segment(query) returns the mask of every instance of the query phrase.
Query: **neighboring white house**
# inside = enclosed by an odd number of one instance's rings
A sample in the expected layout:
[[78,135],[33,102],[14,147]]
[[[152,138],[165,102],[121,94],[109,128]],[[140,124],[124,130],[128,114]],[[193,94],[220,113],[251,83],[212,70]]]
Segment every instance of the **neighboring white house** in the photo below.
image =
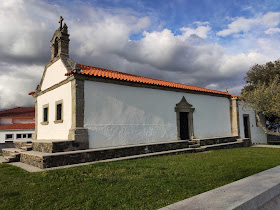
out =
[[254,113],[241,110],[238,101],[237,96],[224,92],[202,88],[129,74],[75,63],[69,56],[69,36],[66,24],[60,26],[56,31],[51,41],[52,56],[50,61],[45,67],[41,81],[36,91],[30,93],[35,99],[35,117],[36,125],[34,137],[34,141],[73,140],[80,144],[80,148],[99,148],[171,141],[180,140],[235,136],[245,137],[244,132],[243,116],[249,115],[250,120],[246,121],[249,128],[251,140],[257,143],[261,142],[265,143],[265,134],[258,128],[254,129],[255,123]]
[[27,140],[27,139],[31,140],[32,138],[32,134],[34,133],[35,125],[35,108],[33,107],[18,107],[12,109],[4,110],[0,111],[0,143],[11,142],[15,140]]

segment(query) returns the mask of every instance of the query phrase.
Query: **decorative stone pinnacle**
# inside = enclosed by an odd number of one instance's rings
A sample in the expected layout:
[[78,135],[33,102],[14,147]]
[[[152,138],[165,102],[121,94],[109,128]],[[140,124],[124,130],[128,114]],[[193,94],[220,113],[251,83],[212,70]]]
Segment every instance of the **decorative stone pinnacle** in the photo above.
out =
[[62,28],[62,24],[63,20],[64,20],[62,16],[60,16],[60,19],[58,23],[60,23],[60,31]]

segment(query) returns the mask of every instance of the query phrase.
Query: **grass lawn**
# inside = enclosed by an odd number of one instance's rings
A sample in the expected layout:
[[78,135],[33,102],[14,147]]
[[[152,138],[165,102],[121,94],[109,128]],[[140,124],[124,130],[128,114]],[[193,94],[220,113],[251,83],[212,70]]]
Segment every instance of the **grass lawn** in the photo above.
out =
[[16,167],[6,164],[0,164],[0,209],[76,209],[156,209],[226,184],[276,166],[280,164],[280,149],[268,148],[237,148],[239,149],[221,150],[205,153],[187,154],[147,158],[107,163],[102,163],[65,169],[35,173],[29,173]]

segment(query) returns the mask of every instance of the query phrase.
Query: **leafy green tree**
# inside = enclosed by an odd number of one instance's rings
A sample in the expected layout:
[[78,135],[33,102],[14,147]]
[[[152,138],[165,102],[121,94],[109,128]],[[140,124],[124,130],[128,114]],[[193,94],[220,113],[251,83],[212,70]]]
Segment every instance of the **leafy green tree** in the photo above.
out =
[[266,125],[263,125],[260,119],[260,114],[264,115],[272,123],[276,124],[280,124],[280,61],[278,60],[274,62],[269,62],[263,65],[256,64],[247,72],[247,76],[245,78],[246,84],[242,90],[241,93],[240,99],[246,102],[246,106],[248,106],[255,111],[257,118],[257,124],[268,134],[276,135],[280,136],[280,133],[271,131],[272,130],[267,129]]

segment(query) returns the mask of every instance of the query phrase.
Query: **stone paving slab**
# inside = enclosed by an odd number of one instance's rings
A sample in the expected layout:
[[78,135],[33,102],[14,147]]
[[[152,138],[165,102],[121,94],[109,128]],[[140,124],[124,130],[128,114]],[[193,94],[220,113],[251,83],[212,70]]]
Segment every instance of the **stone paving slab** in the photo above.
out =
[[280,209],[279,197],[280,193],[280,166],[278,166],[273,168],[248,177],[242,179],[232,183],[223,186],[198,195],[178,202],[165,207],[160,210],[179,210],[184,209],[201,210],[208,209],[212,210],[217,209],[223,210],[232,209],[240,209],[244,210],[263,209]]

